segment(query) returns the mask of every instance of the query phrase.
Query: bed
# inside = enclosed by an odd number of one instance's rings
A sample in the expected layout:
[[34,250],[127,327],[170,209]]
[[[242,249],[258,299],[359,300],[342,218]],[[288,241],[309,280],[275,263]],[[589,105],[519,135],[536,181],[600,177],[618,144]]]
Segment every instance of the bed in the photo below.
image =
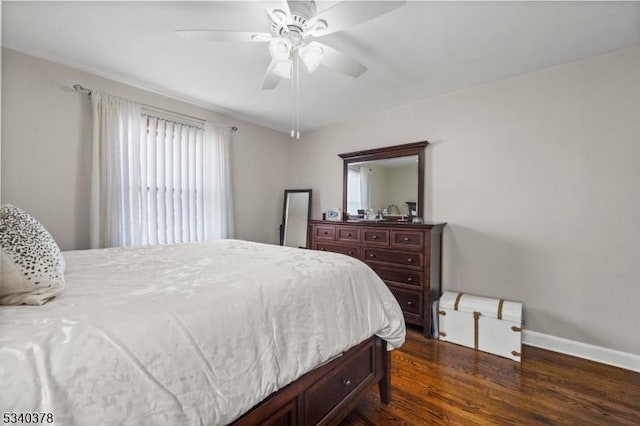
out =
[[64,252],[66,289],[44,306],[0,306],[0,388],[2,411],[53,413],[56,424],[73,425],[129,424],[140,425],[298,424],[336,423],[371,385],[379,384],[383,401],[388,402],[389,371],[387,350],[399,347],[405,340],[405,326],[399,305],[381,280],[364,263],[343,255],[232,240],[202,243]]

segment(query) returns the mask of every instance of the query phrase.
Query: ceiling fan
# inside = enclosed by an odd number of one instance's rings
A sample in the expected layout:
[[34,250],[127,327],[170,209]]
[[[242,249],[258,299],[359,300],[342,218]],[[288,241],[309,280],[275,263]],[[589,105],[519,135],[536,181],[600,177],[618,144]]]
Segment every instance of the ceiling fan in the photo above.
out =
[[320,64],[353,77],[359,77],[367,68],[356,60],[334,48],[317,41],[321,37],[347,29],[387,13],[403,5],[406,1],[367,2],[343,1],[317,14],[315,1],[303,1],[290,0],[283,1],[280,7],[265,9],[271,21],[270,32],[251,32],[228,30],[176,30],[177,35],[185,39],[224,42],[269,42],[269,51],[272,59],[264,75],[262,89],[275,89],[282,78],[291,78],[297,70],[296,63],[301,60],[309,72],[315,71]]

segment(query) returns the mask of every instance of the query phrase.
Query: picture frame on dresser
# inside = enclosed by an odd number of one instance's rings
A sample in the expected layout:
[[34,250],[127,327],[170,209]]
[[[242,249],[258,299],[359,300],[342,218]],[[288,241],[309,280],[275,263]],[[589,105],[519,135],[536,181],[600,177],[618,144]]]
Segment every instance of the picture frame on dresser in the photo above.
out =
[[[442,233],[446,222],[423,221],[424,167],[424,151],[429,142],[424,141],[408,144],[349,153],[339,155],[343,160],[343,207],[344,217],[340,221],[314,220],[309,221],[309,249],[334,252],[356,258],[368,264],[386,284],[400,305],[407,323],[422,327],[424,337],[432,337],[432,304],[441,295]],[[348,207],[349,168],[356,164],[375,167],[377,160],[383,160],[385,164],[404,162],[387,160],[410,158],[415,168],[415,182],[406,183],[416,190],[416,203],[410,207],[416,212],[409,220],[401,220],[405,216],[384,216],[370,221],[356,210],[352,212],[348,208],[355,209],[353,202]]]
[[338,208],[330,208],[326,213],[326,220],[331,221],[340,221],[343,219],[342,214],[342,209]]

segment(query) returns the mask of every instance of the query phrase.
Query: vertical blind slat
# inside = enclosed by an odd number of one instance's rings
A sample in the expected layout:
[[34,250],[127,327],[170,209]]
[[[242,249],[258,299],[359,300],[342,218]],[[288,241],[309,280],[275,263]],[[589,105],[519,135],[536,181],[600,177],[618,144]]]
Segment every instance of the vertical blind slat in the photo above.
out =
[[156,165],[155,160],[157,156],[157,141],[158,119],[153,116],[150,120],[149,133],[150,133],[147,162],[148,166],[148,188],[149,194],[148,198],[149,208],[149,215],[148,219],[149,227],[148,233],[149,237],[149,244],[157,244],[157,234],[155,231],[157,228],[157,209],[156,196],[157,190],[156,186],[157,182],[156,173]]
[[182,126],[176,126],[173,143],[174,155],[173,170],[174,180],[173,187],[174,209],[174,234],[176,243],[182,242],[182,198],[180,189],[181,179],[181,144],[180,144],[182,133]]
[[174,230],[173,225],[174,221],[173,192],[173,144],[175,125],[173,122],[168,122],[164,141],[165,161],[164,167],[165,173],[164,179],[166,191],[165,192],[164,199],[166,211],[165,234],[166,242],[170,244],[175,242]]
[[198,129],[196,141],[196,182],[195,187],[197,203],[196,221],[197,233],[197,240],[204,240],[204,203],[203,180],[203,144],[204,130]]
[[165,151],[163,145],[167,122],[164,120],[159,120],[158,125],[157,138],[155,143],[157,148],[157,153],[155,161],[156,167],[156,198],[157,220],[155,232],[156,236],[156,241],[160,244],[166,244],[165,231],[166,215],[164,199],[166,197],[165,193],[164,178],[164,156]]
[[195,185],[195,149],[196,129],[192,126],[189,130],[188,147],[189,158],[187,170],[188,176],[188,187],[187,194],[189,202],[189,210],[190,214],[188,223],[189,229],[189,237],[190,241],[196,241],[196,230],[195,226],[196,208]]
[[188,183],[188,173],[187,169],[188,161],[188,135],[189,131],[187,127],[183,125],[182,129],[182,133],[180,141],[181,149],[181,159],[180,170],[181,174],[180,183],[181,203],[182,209],[182,242],[187,242],[189,233],[188,225],[189,211],[189,205],[186,191]]
[[148,244],[148,227],[144,225],[147,224],[148,212],[148,205],[147,201],[148,191],[148,186],[147,155],[147,150],[149,134],[149,117],[144,116],[142,122],[140,140],[140,180],[141,178],[139,191],[140,203],[140,214],[142,223],[140,229],[141,234],[140,238],[141,244],[145,245]]

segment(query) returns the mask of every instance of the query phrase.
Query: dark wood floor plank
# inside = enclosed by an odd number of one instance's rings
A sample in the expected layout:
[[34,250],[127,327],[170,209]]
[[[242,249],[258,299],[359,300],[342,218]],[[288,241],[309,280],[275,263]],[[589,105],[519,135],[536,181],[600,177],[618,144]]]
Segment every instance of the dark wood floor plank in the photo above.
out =
[[523,347],[523,362],[519,363],[452,344],[424,339],[419,332],[408,330],[406,345],[392,353],[392,403],[388,406],[381,403],[376,390],[371,392],[342,423],[346,426],[397,425],[523,425],[575,424],[586,425],[640,425],[640,373],[633,372],[565,355],[527,346]]

